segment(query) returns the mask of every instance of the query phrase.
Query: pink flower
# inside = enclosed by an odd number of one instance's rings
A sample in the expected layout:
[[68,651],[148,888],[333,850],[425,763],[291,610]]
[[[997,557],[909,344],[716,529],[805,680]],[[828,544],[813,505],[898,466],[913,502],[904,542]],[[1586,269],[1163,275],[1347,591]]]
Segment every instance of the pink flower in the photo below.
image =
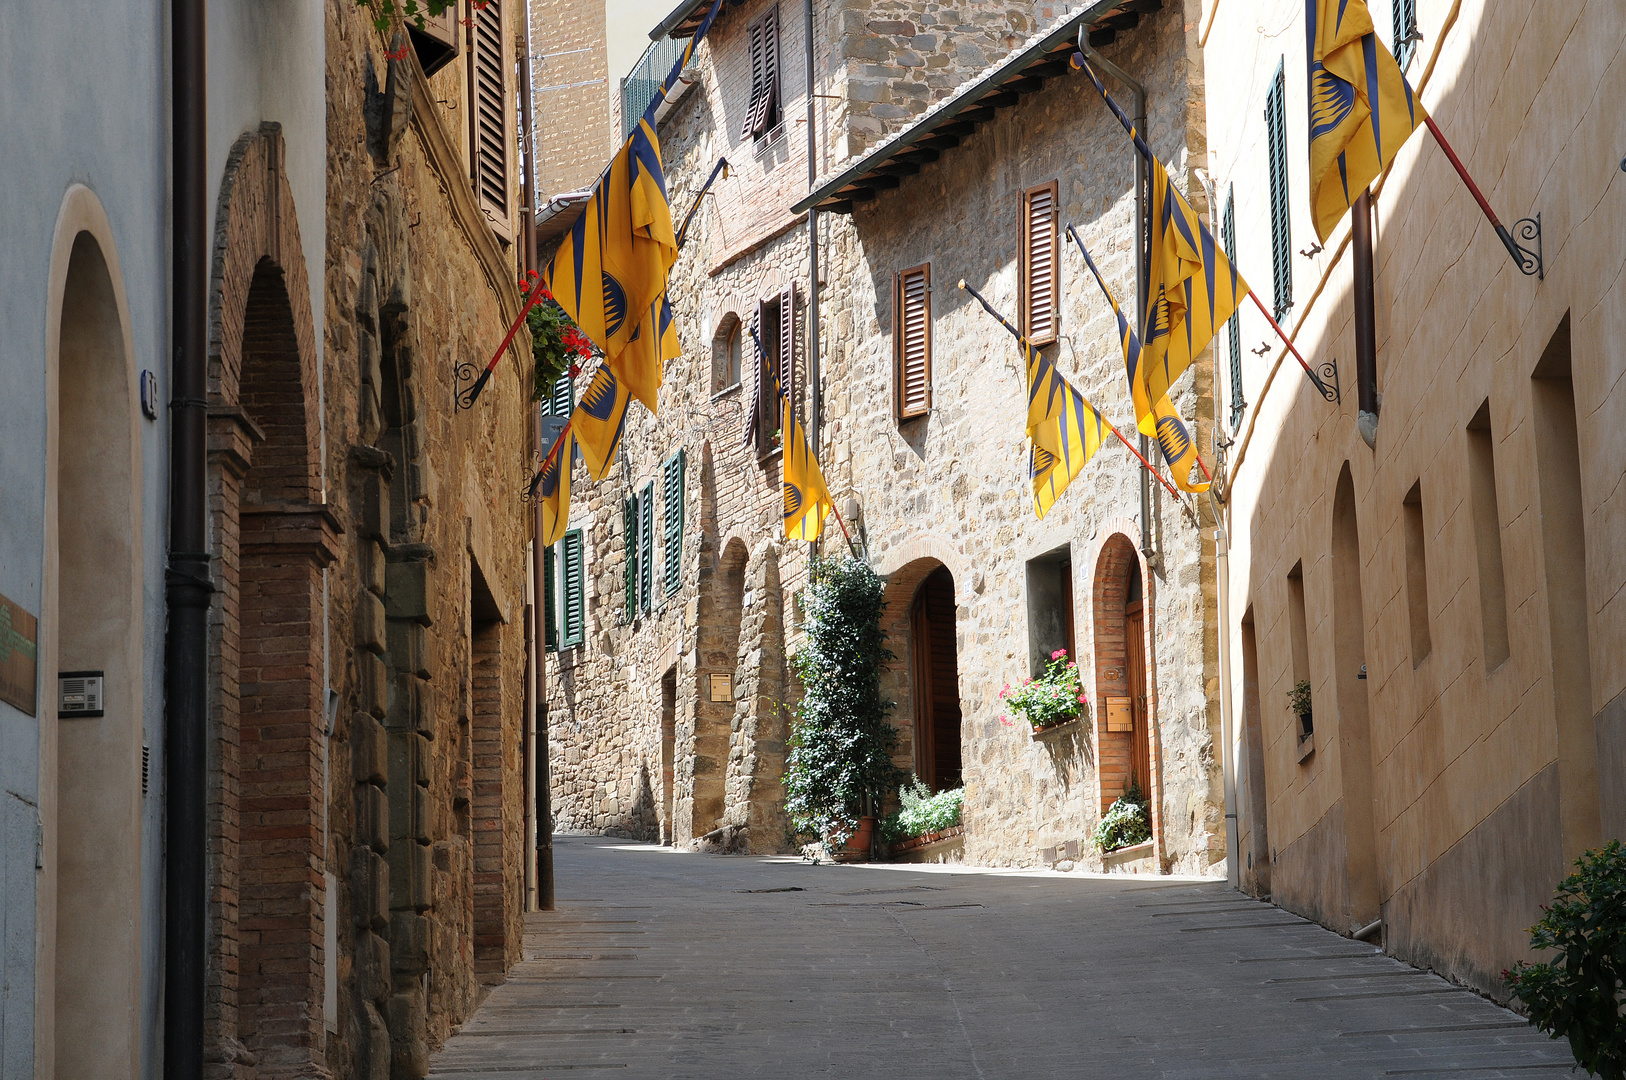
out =
[[1007,715],[1001,714],[998,718],[1001,723],[1006,726],[1013,726]]
[[1084,694],[1080,694],[1077,700],[1080,705],[1088,705],[1088,699]]
[[1053,660],[1062,658],[1066,656],[1066,649],[1060,649],[1055,651],[1050,655]]

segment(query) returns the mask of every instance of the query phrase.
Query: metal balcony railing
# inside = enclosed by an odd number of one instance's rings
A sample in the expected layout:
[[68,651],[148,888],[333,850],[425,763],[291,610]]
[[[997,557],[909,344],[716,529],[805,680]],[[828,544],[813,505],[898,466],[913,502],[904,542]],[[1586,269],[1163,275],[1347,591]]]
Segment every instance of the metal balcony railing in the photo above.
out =
[[622,106],[623,138],[629,135],[657,93],[664,80],[683,53],[686,40],[667,37],[652,43],[631,73],[622,83]]

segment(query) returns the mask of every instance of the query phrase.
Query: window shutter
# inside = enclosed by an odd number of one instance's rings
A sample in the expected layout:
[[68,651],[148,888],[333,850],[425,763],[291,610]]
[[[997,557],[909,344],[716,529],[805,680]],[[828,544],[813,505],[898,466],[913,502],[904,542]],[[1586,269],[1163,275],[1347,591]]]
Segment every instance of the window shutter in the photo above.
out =
[[652,610],[653,588],[654,500],[655,495],[654,482],[650,481],[645,487],[638,500],[639,556],[638,598],[640,612],[647,614]]
[[1416,0],[1392,0],[1392,10],[1394,54],[1399,65],[1404,70],[1414,55],[1417,42],[1416,34],[1417,26]]
[[[777,376],[779,383],[779,392],[794,401],[796,393],[795,368],[796,319],[795,314],[795,287],[793,283],[780,291],[778,302]],[[773,407],[776,428],[782,421],[782,407],[779,401],[775,401]],[[782,438],[789,434],[782,433]]]
[[930,263],[895,274],[894,305],[895,405],[898,419],[902,420],[925,415],[931,408],[931,356]]
[[679,591],[681,584],[683,519],[684,510],[685,452],[680,449],[667,460],[663,467],[664,507],[664,583],[666,595],[671,595]]
[[1019,281],[1019,308],[1022,332],[1034,345],[1048,345],[1057,339],[1056,310],[1058,302],[1058,280],[1056,269],[1059,260],[1057,219],[1059,184],[1053,181],[1025,191],[1022,200]]
[[637,617],[638,609],[638,544],[637,499],[635,495],[629,495],[624,500],[624,552],[625,612],[627,621],[631,622]]
[[585,606],[584,543],[581,529],[567,531],[560,543],[564,595],[562,647],[580,646],[585,640]]
[[[1241,357],[1240,312],[1235,312],[1228,322],[1227,327],[1231,379],[1230,402],[1230,422],[1234,430],[1238,425],[1246,408],[1243,392]],[[1221,240],[1226,254],[1232,265],[1236,265],[1236,248],[1234,194],[1234,184],[1228,191],[1221,226]]]
[[1274,279],[1274,317],[1280,321],[1292,306],[1291,244],[1288,181],[1287,136],[1285,113],[1285,71],[1284,61],[1279,64],[1267,97],[1265,116],[1267,131],[1272,244]]
[[781,318],[782,304],[777,295],[773,300],[759,301],[753,324],[753,399],[746,440],[747,444],[754,445],[759,458],[766,457],[774,448],[772,436],[779,426],[780,360]]
[[471,9],[469,78],[470,86],[470,168],[477,201],[492,228],[504,239],[511,239],[511,214],[509,176],[512,112],[508,106],[504,41],[503,0],[489,0],[483,5],[476,5]]
[[778,117],[778,91],[779,35],[778,7],[769,10],[762,19],[751,25],[748,32],[751,69],[751,84],[749,101],[742,133],[743,137],[758,138],[775,128]]
[[573,410],[575,405],[572,377],[567,373],[559,377],[554,384],[547,402],[549,415],[569,417]]
[[558,622],[556,612],[555,555],[554,546],[544,547],[543,570],[543,599],[545,635],[545,647],[547,651],[555,651],[558,647]]

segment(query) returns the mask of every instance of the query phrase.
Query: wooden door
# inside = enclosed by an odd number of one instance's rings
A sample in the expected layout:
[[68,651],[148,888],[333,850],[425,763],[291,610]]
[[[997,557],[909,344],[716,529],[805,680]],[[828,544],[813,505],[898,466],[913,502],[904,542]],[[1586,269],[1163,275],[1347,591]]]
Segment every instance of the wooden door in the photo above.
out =
[[914,712],[913,725],[915,774],[929,787],[935,788],[935,761],[931,651],[931,621],[926,599],[926,592],[923,588],[917,594],[911,610],[911,666]]
[[1149,713],[1147,699],[1144,648],[1144,618],[1142,601],[1134,600],[1127,604],[1125,610],[1125,631],[1129,690],[1132,703],[1134,728],[1131,739],[1131,774],[1144,797],[1152,798],[1150,755]]

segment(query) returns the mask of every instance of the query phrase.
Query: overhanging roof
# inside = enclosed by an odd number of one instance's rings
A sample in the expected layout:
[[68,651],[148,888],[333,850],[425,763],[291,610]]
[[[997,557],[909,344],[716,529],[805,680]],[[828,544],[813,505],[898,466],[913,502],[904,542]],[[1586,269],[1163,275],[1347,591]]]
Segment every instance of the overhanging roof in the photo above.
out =
[[1048,79],[1069,73],[1080,26],[1090,27],[1089,45],[1109,45],[1119,32],[1133,28],[1143,15],[1161,10],[1163,0],[1096,0],[1079,13],[1070,16],[1046,34],[1006,58],[980,78],[941,102],[910,126],[874,148],[795,205],[792,212],[799,213],[813,206],[824,212],[850,212],[854,204],[875,198],[879,191],[899,187],[903,176],[913,175],[993,117],[999,109],[1015,105],[1023,96],[1039,90]]
[[[650,39],[658,41],[664,37],[685,38],[692,37],[710,8],[712,0],[685,0],[664,18],[649,34]],[[727,6],[736,6],[742,0],[726,0]]]

